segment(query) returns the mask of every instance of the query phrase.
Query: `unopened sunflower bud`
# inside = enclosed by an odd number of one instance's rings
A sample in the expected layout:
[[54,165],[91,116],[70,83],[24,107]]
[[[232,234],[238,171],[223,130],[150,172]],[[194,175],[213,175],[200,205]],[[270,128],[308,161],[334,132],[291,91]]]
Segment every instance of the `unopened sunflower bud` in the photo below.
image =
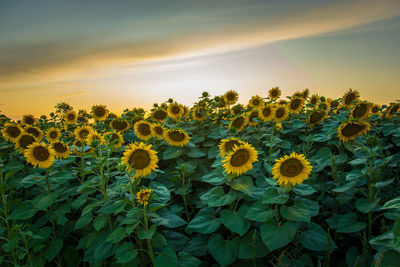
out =
[[371,148],[372,148],[378,145],[378,138],[375,136],[368,136],[366,140],[366,145]]

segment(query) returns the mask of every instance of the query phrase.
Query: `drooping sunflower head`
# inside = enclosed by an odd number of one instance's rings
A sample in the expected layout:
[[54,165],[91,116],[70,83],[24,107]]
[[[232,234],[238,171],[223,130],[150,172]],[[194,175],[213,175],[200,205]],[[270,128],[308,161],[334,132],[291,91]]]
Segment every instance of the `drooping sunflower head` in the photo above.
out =
[[328,110],[330,109],[330,105],[329,100],[328,102],[325,98],[325,101],[320,101],[319,106],[318,104],[318,108],[324,110]]
[[274,118],[275,122],[281,122],[285,120],[289,115],[288,109],[287,105],[277,105],[274,111]]
[[74,130],[74,134],[77,140],[78,139],[80,141],[85,141],[90,133],[93,131],[94,131],[92,127],[88,126],[79,126]]
[[106,107],[105,105],[93,105],[91,109],[91,113],[94,119],[98,121],[104,121],[107,117],[109,113],[109,111]]
[[400,110],[400,104],[398,103],[393,103],[386,109],[385,113],[385,117],[388,118],[392,118],[396,116],[396,115]]
[[31,126],[29,126],[24,129],[25,132],[30,134],[33,135],[39,142],[42,139],[43,135],[43,134],[42,130],[37,127]]
[[354,106],[350,113],[350,115],[352,118],[359,119],[363,119],[367,117],[368,117],[370,111],[371,105],[370,103],[363,101],[365,102],[360,102],[355,105]]
[[278,105],[287,105],[288,103],[289,102],[283,99],[282,99],[278,101],[277,104]]
[[122,133],[127,131],[128,130],[130,125],[129,124],[125,119],[121,118],[115,118],[111,121],[110,126],[110,127],[116,131],[118,131]]
[[296,91],[291,97],[292,99],[295,98],[303,98],[303,93],[300,91]]
[[310,127],[312,127],[317,124],[323,121],[327,114],[326,110],[318,109],[316,110],[311,111],[307,118],[307,122],[309,123]]
[[112,132],[110,132],[105,135],[105,139],[106,139],[108,144],[112,144],[112,147],[116,148],[120,148],[124,143],[124,141],[123,137],[120,132],[114,131]]
[[66,112],[63,117],[66,123],[69,124],[75,124],[77,120],[77,115],[75,111],[71,110],[67,112]]
[[188,117],[190,113],[188,106],[184,105],[182,106],[184,111],[183,114],[182,118],[183,117]]
[[153,132],[155,136],[159,139],[162,139],[164,135],[165,130],[162,125],[158,124],[153,124],[152,127]]
[[295,114],[299,113],[302,108],[304,103],[304,99],[301,97],[293,97],[290,101],[288,105],[289,111],[290,113],[294,113]]
[[20,135],[21,135],[23,130],[17,125],[10,123],[6,123],[5,122],[4,127],[1,131],[2,134],[5,139],[5,140],[9,140],[13,142],[15,142],[19,136]]
[[381,108],[381,106],[377,104],[373,104],[370,110],[370,113],[375,115],[380,116],[382,115]]
[[248,116],[248,125],[252,126],[256,126],[257,124],[256,118],[257,119],[259,119],[260,115],[260,113],[258,109],[251,111]]
[[249,101],[248,105],[249,107],[253,107],[253,109],[256,108],[256,109],[261,108],[264,106],[264,102],[262,98],[260,96],[256,95],[254,97],[253,95]]
[[198,120],[200,121],[205,119],[208,115],[208,113],[206,109],[202,107],[198,106],[194,106],[192,110],[192,116],[193,120]]
[[235,146],[232,151],[228,153],[222,162],[226,173],[231,174],[234,176],[238,176],[244,173],[253,168],[253,163],[257,161],[257,152],[254,147],[247,143],[243,142],[242,146]]
[[271,88],[269,91],[269,98],[273,101],[278,99],[281,95],[281,89],[280,91],[279,87],[273,87],[275,88]]
[[170,129],[164,132],[164,138],[169,145],[182,147],[185,146],[189,143],[190,139],[189,135],[183,130],[179,129]]
[[263,121],[269,121],[273,119],[274,115],[274,108],[272,104],[268,104],[262,108],[260,114],[260,116]]
[[349,120],[341,124],[339,128],[338,129],[338,138],[343,142],[347,142],[353,140],[358,136],[360,136],[368,132],[370,127],[370,125],[368,122],[364,121]]
[[142,121],[135,123],[134,129],[135,133],[138,138],[146,141],[150,139],[153,135],[151,124],[145,121]]
[[90,132],[85,141],[89,145],[95,146],[93,145],[101,145],[105,144],[105,142],[104,137],[95,130],[94,130]]
[[238,131],[240,132],[241,131],[247,126],[248,120],[247,116],[243,114],[238,116],[237,116],[233,119],[229,125],[229,128],[234,128]]
[[294,152],[291,154],[283,157],[277,160],[272,169],[272,173],[273,177],[279,185],[288,186],[286,185],[292,186],[303,183],[304,180],[308,179],[312,169],[311,165],[308,161],[303,154],[298,154]]
[[123,157],[121,159],[123,163],[127,166],[127,170],[130,172],[135,168],[135,173],[134,178],[139,177],[145,177],[150,174],[152,170],[156,170],[158,162],[157,152],[151,149],[152,145],[147,145],[143,143],[137,144],[131,144],[127,150],[123,153]]
[[138,191],[136,195],[136,198],[139,203],[145,206],[147,206],[150,198],[152,189],[142,189]]
[[49,146],[53,149],[55,158],[60,159],[64,159],[68,158],[68,157],[70,153],[69,147],[65,142],[61,141],[58,141],[53,143]]
[[41,142],[34,142],[25,149],[24,154],[28,163],[32,164],[35,167],[44,168],[48,168],[52,166],[54,161],[54,152],[52,148],[46,146],[45,143]]
[[154,110],[151,114],[152,119],[159,122],[164,122],[167,117],[168,117],[168,113],[166,112],[164,108],[158,108]]
[[327,100],[331,109],[336,110],[340,108],[340,104],[339,100],[335,99],[336,100],[333,100],[329,98]]
[[22,123],[25,125],[31,125],[35,124],[36,120],[33,115],[23,115],[22,119]]
[[30,145],[37,141],[36,140],[35,137],[30,134],[26,133],[21,133],[23,134],[19,135],[15,143],[16,148],[18,148],[22,154],[26,149],[27,149],[29,145]]
[[232,138],[226,139],[222,139],[219,145],[219,147],[221,158],[225,157],[225,155],[232,151],[235,147],[236,146],[241,146],[244,142],[238,139],[239,138]]
[[360,96],[358,91],[356,90],[349,89],[344,95],[343,98],[343,106],[346,107],[350,107],[354,101],[358,100]]
[[310,92],[311,91],[307,88],[303,90],[302,93],[302,97],[303,99],[307,99],[309,96]]
[[46,138],[50,143],[55,142],[59,140],[61,136],[61,134],[60,129],[52,127],[54,128],[49,128],[46,132]]
[[179,104],[176,102],[169,104],[167,111],[169,116],[175,119],[178,119],[184,115],[184,111],[183,106]]
[[228,105],[232,105],[236,103],[238,100],[238,94],[237,92],[233,90],[230,90],[226,92],[224,96],[225,100],[225,101]]
[[236,116],[242,113],[244,109],[243,105],[242,104],[238,104],[234,106],[231,109],[231,114],[234,116]]
[[310,104],[314,105],[314,107],[319,103],[320,99],[319,95],[317,94],[313,94],[310,99]]

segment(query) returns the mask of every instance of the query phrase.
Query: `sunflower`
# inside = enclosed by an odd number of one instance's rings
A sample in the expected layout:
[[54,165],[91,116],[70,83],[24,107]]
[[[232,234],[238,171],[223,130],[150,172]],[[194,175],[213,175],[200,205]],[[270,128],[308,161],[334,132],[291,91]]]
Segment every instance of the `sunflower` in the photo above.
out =
[[152,127],[153,132],[154,136],[155,136],[159,139],[162,139],[164,135],[165,130],[162,125],[158,124],[153,124]]
[[399,113],[400,105],[400,104],[396,103],[395,104],[391,104],[386,110],[385,112],[385,116],[388,118],[392,118],[397,115],[396,114],[398,111]]
[[281,95],[281,89],[280,91],[279,87],[273,87],[275,88],[271,88],[269,91],[269,98],[273,101],[278,99]]
[[350,113],[350,115],[352,118],[359,119],[363,119],[367,117],[368,117],[370,111],[371,105],[370,103],[363,101],[365,102],[360,102],[355,105],[354,106]]
[[184,115],[184,111],[183,106],[179,104],[176,102],[173,103],[168,106],[168,107],[167,111],[170,117],[174,118],[176,120],[183,116]]
[[88,136],[94,129],[92,127],[88,126],[79,126],[74,130],[74,134],[77,139],[81,141],[85,141]]
[[17,125],[9,123],[5,123],[4,127],[1,131],[2,134],[5,139],[5,140],[9,140],[13,142],[15,142],[23,130]]
[[350,120],[343,123],[342,123],[338,129],[338,138],[343,142],[347,142],[353,140],[358,136],[360,136],[368,132],[370,127],[369,123],[365,121],[354,121]]
[[234,118],[229,125],[230,128],[234,128],[238,130],[238,131],[242,131],[246,126],[248,122],[248,119],[246,115],[242,114]]
[[68,157],[70,153],[69,146],[65,143],[62,141],[58,141],[53,143],[49,146],[53,149],[55,158],[58,159],[64,159],[68,158]]
[[289,115],[289,114],[288,110],[287,105],[277,105],[274,111],[274,118],[275,122],[281,122],[285,120]]
[[134,129],[135,133],[138,138],[143,140],[146,141],[152,137],[153,135],[151,124],[147,122],[143,121],[139,122],[137,122],[134,127]]
[[199,121],[203,120],[208,116],[208,112],[203,107],[195,106],[192,110],[192,116],[193,120],[199,120]]
[[340,104],[339,100],[335,99],[336,100],[333,100],[329,98],[327,100],[329,104],[330,108],[330,109],[335,110],[336,110],[340,108]]
[[105,105],[93,105],[91,109],[91,113],[93,117],[96,121],[103,121],[107,118],[109,111],[106,107]]
[[166,140],[169,145],[182,147],[187,145],[189,143],[190,139],[189,135],[184,131],[180,129],[170,129],[164,132],[164,139]]
[[259,110],[254,110],[250,112],[248,116],[248,125],[252,126],[256,126],[257,125],[257,121],[255,121],[255,119],[259,119],[260,114]]
[[218,147],[219,147],[221,158],[226,157],[224,156],[233,150],[235,146],[240,146],[245,143],[244,142],[238,139],[239,138],[232,138],[226,139],[222,139]]
[[242,104],[238,104],[234,106],[231,109],[231,114],[234,116],[236,116],[242,113],[244,109],[243,105]]
[[226,173],[231,174],[234,176],[238,176],[244,173],[253,168],[253,163],[257,161],[257,151],[250,144],[243,142],[242,146],[235,146],[232,151],[228,153],[224,159],[222,160],[224,169]]
[[48,129],[46,132],[46,138],[50,143],[55,142],[59,140],[61,136],[60,130],[56,128],[53,127],[53,128]]
[[128,149],[123,153],[123,157],[121,159],[123,163],[127,166],[127,169],[130,173],[134,169],[136,170],[135,174],[133,178],[140,177],[144,177],[150,174],[152,170],[156,170],[158,161],[157,152],[151,149],[152,145],[147,145],[143,143],[137,144],[131,144]]
[[22,123],[25,125],[31,125],[35,124],[36,121],[33,115],[23,115],[22,119]]
[[22,134],[18,136],[17,140],[15,141],[15,145],[20,151],[22,154],[27,148],[27,147],[35,142],[36,142],[36,140],[34,136],[30,134],[26,133],[22,133]]
[[129,128],[129,126],[130,126],[128,122],[122,118],[115,118],[111,121],[110,126],[111,128],[122,133],[126,132]]
[[319,106],[318,104],[318,108],[324,110],[328,110],[330,109],[330,105],[328,100],[324,100],[326,101],[320,101]]
[[51,148],[46,146],[45,143],[41,142],[35,142],[30,145],[27,148],[24,152],[24,154],[28,163],[32,164],[35,168],[37,166],[40,168],[48,168],[53,165],[54,159],[54,150]]
[[297,91],[290,97],[293,98],[303,98],[303,93],[299,91]]
[[349,89],[345,94],[343,97],[343,106],[346,107],[350,107],[354,101],[358,100],[360,95],[359,96],[359,92],[355,90]]
[[188,117],[190,112],[189,113],[189,108],[186,106],[184,105],[182,106],[184,111],[183,114],[182,118],[183,117]]
[[315,110],[311,111],[307,118],[307,122],[309,123],[310,127],[312,127],[317,124],[324,120],[325,116],[326,118],[327,112],[325,110],[317,109],[319,110]]
[[66,123],[69,124],[75,124],[77,120],[77,115],[75,111],[71,110],[67,112],[66,112],[63,117]]
[[145,206],[147,206],[150,198],[152,189],[141,189],[141,190],[137,192],[136,197],[137,201],[141,204]]
[[168,117],[168,113],[162,108],[157,108],[159,109],[155,109],[151,114],[152,119],[159,122],[164,122],[167,117]]
[[233,90],[228,90],[230,91],[227,91],[224,95],[225,102],[229,105],[231,105],[235,104],[238,100],[238,94],[237,92]]
[[221,108],[225,108],[227,105],[226,101],[225,100],[224,96],[219,96],[215,98],[217,103],[217,107]]
[[105,135],[106,136],[106,140],[108,140],[108,144],[113,144],[114,149],[115,148],[119,148],[124,144],[124,140],[123,137],[120,132],[114,131],[112,132],[110,132]]
[[85,140],[88,145],[93,145],[93,142],[98,142],[98,145],[103,145],[105,142],[104,137],[96,131],[94,130],[90,132]]
[[306,90],[305,88],[302,92],[302,95],[303,99],[307,99],[309,97],[310,91],[307,87]]
[[256,95],[254,97],[253,95],[249,101],[248,105],[249,107],[253,107],[253,109],[256,108],[254,109],[262,108],[264,106],[264,102],[263,100],[260,96]]
[[382,115],[381,108],[381,106],[377,104],[373,104],[370,110],[370,113],[375,115],[380,116]]
[[309,176],[313,167],[312,167],[303,154],[298,154],[294,152],[289,155],[287,155],[277,160],[272,169],[272,174],[274,179],[276,179],[278,184],[286,186],[287,185],[295,186],[297,184],[301,184],[304,180],[308,179]]
[[263,121],[270,121],[274,116],[274,109],[272,104],[268,104],[262,108],[260,114],[260,116]]
[[313,94],[310,99],[310,102],[309,103],[313,105],[314,106],[315,106],[319,103],[320,99],[319,95],[317,94]]
[[136,123],[142,121],[143,119],[143,118],[139,116],[136,116],[130,120],[131,127],[134,129]]
[[37,127],[31,126],[29,126],[24,129],[25,132],[31,134],[39,141],[42,139],[43,135],[43,134],[42,130]]
[[302,108],[304,103],[304,99],[301,97],[293,97],[290,101],[288,105],[289,112],[295,114],[299,113]]

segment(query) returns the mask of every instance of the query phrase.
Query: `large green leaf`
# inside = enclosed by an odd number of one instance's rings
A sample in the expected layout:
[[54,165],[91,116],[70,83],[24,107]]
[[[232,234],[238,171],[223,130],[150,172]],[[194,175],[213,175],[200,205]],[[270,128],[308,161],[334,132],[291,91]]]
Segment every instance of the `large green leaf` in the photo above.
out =
[[186,228],[187,231],[192,231],[205,234],[209,234],[214,232],[220,227],[221,223],[219,219],[215,217],[214,213],[214,209],[208,208],[202,208],[190,222]]
[[154,261],[155,267],[173,267],[178,266],[178,260],[177,256],[175,252],[172,248],[168,247],[165,247],[161,252],[155,259]]
[[289,198],[288,194],[284,193],[281,192],[280,188],[273,186],[269,186],[265,191],[262,201],[265,204],[282,204],[286,203]]
[[264,222],[272,220],[275,214],[275,211],[270,208],[268,204],[261,203],[263,202],[261,201],[256,201],[248,210],[244,218],[254,221],[260,222]]
[[208,245],[209,250],[214,259],[222,266],[226,266],[232,263],[237,259],[239,251],[239,242],[237,242],[229,240],[224,240],[222,236],[219,234],[215,233],[209,238]]
[[242,236],[247,232],[250,227],[250,221],[244,219],[242,215],[238,212],[233,212],[229,209],[225,209],[221,211],[220,215],[220,219],[223,224],[230,230]]
[[136,249],[134,247],[133,243],[129,242],[125,242],[116,250],[115,255],[116,260],[117,258],[117,263],[127,263],[134,259],[137,255],[138,253]]
[[371,202],[367,201],[369,200],[365,198],[358,198],[355,205],[357,209],[357,210],[361,211],[359,212],[367,213],[371,211],[379,204],[380,198],[376,198]]
[[351,212],[340,216],[338,221],[337,232],[344,233],[348,233],[357,232],[362,230],[366,227],[366,223],[357,221],[357,216],[355,213]]
[[230,186],[235,190],[241,191],[246,194],[250,196],[253,192],[254,188],[253,179],[249,176],[239,176],[241,177],[234,178],[231,182]]
[[124,210],[124,208],[127,203],[126,201],[122,200],[110,200],[104,204],[99,210],[99,212],[106,214],[115,214],[120,212]]
[[162,155],[162,159],[165,160],[174,159],[178,157],[183,153],[181,148],[180,147],[168,146],[166,150],[165,149]]
[[293,221],[304,222],[310,222],[310,217],[315,216],[319,213],[319,207],[318,202],[317,202],[302,198],[296,198],[295,201],[294,205],[289,207],[285,206],[281,206],[280,211],[280,213],[285,219]]
[[294,238],[296,234],[297,230],[297,223],[289,221],[282,225],[277,225],[270,223],[266,223],[262,224],[261,229],[261,236],[262,240],[269,250],[273,251],[274,250],[285,246],[291,242]]
[[34,207],[31,201],[25,201],[17,206],[8,217],[8,220],[25,220],[30,218],[34,216],[37,211]]
[[233,202],[236,198],[236,194],[233,190],[227,194],[225,194],[223,188],[221,187],[214,187],[209,193],[207,202],[209,207],[215,207],[228,205]]
[[299,240],[302,245],[306,248],[315,251],[324,251],[328,250],[328,246],[330,251],[337,248],[336,245],[333,240],[328,234],[322,227],[315,223],[312,222],[308,224],[308,230],[304,231],[299,234]]
[[40,195],[36,196],[33,200],[33,204],[36,209],[41,210],[45,210],[54,203],[57,199],[58,195],[56,192],[53,192],[48,195]]

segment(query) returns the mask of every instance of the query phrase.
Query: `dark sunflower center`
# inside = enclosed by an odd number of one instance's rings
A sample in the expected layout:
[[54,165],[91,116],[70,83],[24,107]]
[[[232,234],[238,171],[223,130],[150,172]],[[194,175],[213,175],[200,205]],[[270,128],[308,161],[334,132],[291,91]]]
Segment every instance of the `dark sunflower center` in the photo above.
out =
[[290,158],[283,162],[280,168],[280,172],[285,176],[289,177],[293,177],[299,175],[302,171],[304,167],[300,161],[298,159]]
[[365,129],[365,126],[363,124],[353,123],[348,123],[341,131],[342,135],[346,137],[351,137],[356,135],[360,132]]
[[336,100],[335,100],[331,102],[331,106],[332,108],[336,108],[339,104],[340,103]]
[[50,131],[50,138],[54,139],[58,137],[58,133],[56,131],[52,131],[51,133]]
[[230,160],[230,164],[235,167],[237,167],[245,165],[248,161],[250,157],[249,152],[245,149],[239,149],[233,154]]
[[291,100],[290,107],[292,110],[296,110],[300,107],[301,101],[298,99],[294,99],[292,102]]
[[150,157],[149,153],[145,150],[141,149],[137,149],[139,150],[134,151],[129,158],[128,162],[130,166],[131,166],[135,169],[143,169],[147,167],[150,163]]
[[26,124],[30,124],[30,125],[34,123],[34,119],[33,118],[29,116],[30,117],[25,117],[24,120]]
[[[115,140],[120,140],[118,135],[115,133],[113,133],[111,137],[111,141],[110,139],[111,142],[115,141]],[[118,144],[119,142],[119,141],[116,143]]]
[[352,93],[351,93],[347,95],[346,94],[345,100],[346,101],[344,101],[346,105],[350,105],[356,98],[356,95]]
[[259,115],[258,111],[254,111],[250,114],[249,119],[249,121],[253,122],[254,120],[255,119],[259,117]]
[[241,112],[241,108],[239,107],[235,107],[232,109],[234,114],[237,115]]
[[36,137],[38,137],[40,133],[37,129],[33,128],[28,128],[27,127],[26,132],[31,134],[35,136]]
[[163,128],[159,126],[157,126],[154,128],[155,132],[159,135],[162,135],[163,133]]
[[260,103],[261,102],[257,99],[255,99],[252,101],[254,106],[258,106]]
[[234,147],[234,146],[238,146],[240,145],[238,141],[235,140],[231,140],[225,143],[225,150],[228,152],[232,151]]
[[18,127],[14,126],[10,126],[6,128],[6,131],[9,136],[14,138],[19,136],[21,134],[21,130]]
[[379,108],[377,107],[373,107],[371,111],[373,112],[371,113],[375,113],[379,112]]
[[117,119],[118,120],[113,120],[112,123],[113,128],[119,131],[124,130],[127,126],[127,122],[123,120]]
[[243,117],[239,117],[235,119],[232,124],[235,128],[239,128],[242,127],[243,124],[245,120]]
[[271,90],[271,96],[273,97],[277,97],[278,95],[278,91],[276,90]]
[[171,112],[174,114],[179,114],[180,112],[180,108],[178,106],[174,106],[171,108]]
[[67,146],[60,142],[55,143],[53,145],[53,149],[58,153],[65,153],[67,150]]
[[150,126],[147,124],[143,123],[139,125],[138,128],[139,133],[146,136],[150,134],[151,132]]
[[327,104],[325,103],[321,103],[320,108],[325,110],[326,108],[327,110]]
[[24,149],[25,149],[30,145],[35,142],[35,138],[31,135],[25,134],[21,136],[19,140],[19,145]]
[[81,147],[82,146],[82,142],[78,140],[74,142],[74,145],[78,147]]
[[232,93],[228,93],[227,95],[227,99],[231,101],[235,100],[235,94]]
[[354,118],[358,118],[363,117],[366,113],[368,111],[367,106],[366,104],[362,104],[357,106],[356,107],[353,111],[352,114]]
[[396,105],[398,104],[394,105],[390,110],[390,113],[388,114],[392,114],[397,113],[400,107],[400,105]]
[[102,107],[97,107],[94,109],[94,113],[97,117],[101,117],[105,115],[106,114],[106,110]]
[[183,141],[185,138],[185,134],[182,132],[177,130],[173,130],[168,132],[168,136],[174,141]]
[[[161,110],[156,110],[154,113],[154,118],[158,120],[163,120],[167,117],[167,113],[165,111]],[[179,114],[179,111],[178,112]]]
[[271,108],[269,107],[267,107],[263,109],[262,112],[263,116],[267,117],[270,116],[271,112]]
[[36,160],[41,161],[46,161],[50,156],[50,154],[46,148],[41,146],[37,146],[39,147],[34,148],[33,155]]
[[310,123],[316,123],[320,121],[324,116],[324,112],[322,111],[313,111],[310,115]]
[[311,98],[311,99],[310,103],[314,105],[318,102],[318,98],[315,97]]
[[71,113],[72,114],[68,114],[67,118],[69,119],[67,120],[73,121],[75,119],[75,115]]
[[276,111],[276,117],[279,118],[283,117],[285,114],[285,110],[282,108],[278,108]]
[[79,133],[79,137],[82,139],[86,139],[87,135],[88,137],[89,132],[90,131],[86,129],[82,129]]

